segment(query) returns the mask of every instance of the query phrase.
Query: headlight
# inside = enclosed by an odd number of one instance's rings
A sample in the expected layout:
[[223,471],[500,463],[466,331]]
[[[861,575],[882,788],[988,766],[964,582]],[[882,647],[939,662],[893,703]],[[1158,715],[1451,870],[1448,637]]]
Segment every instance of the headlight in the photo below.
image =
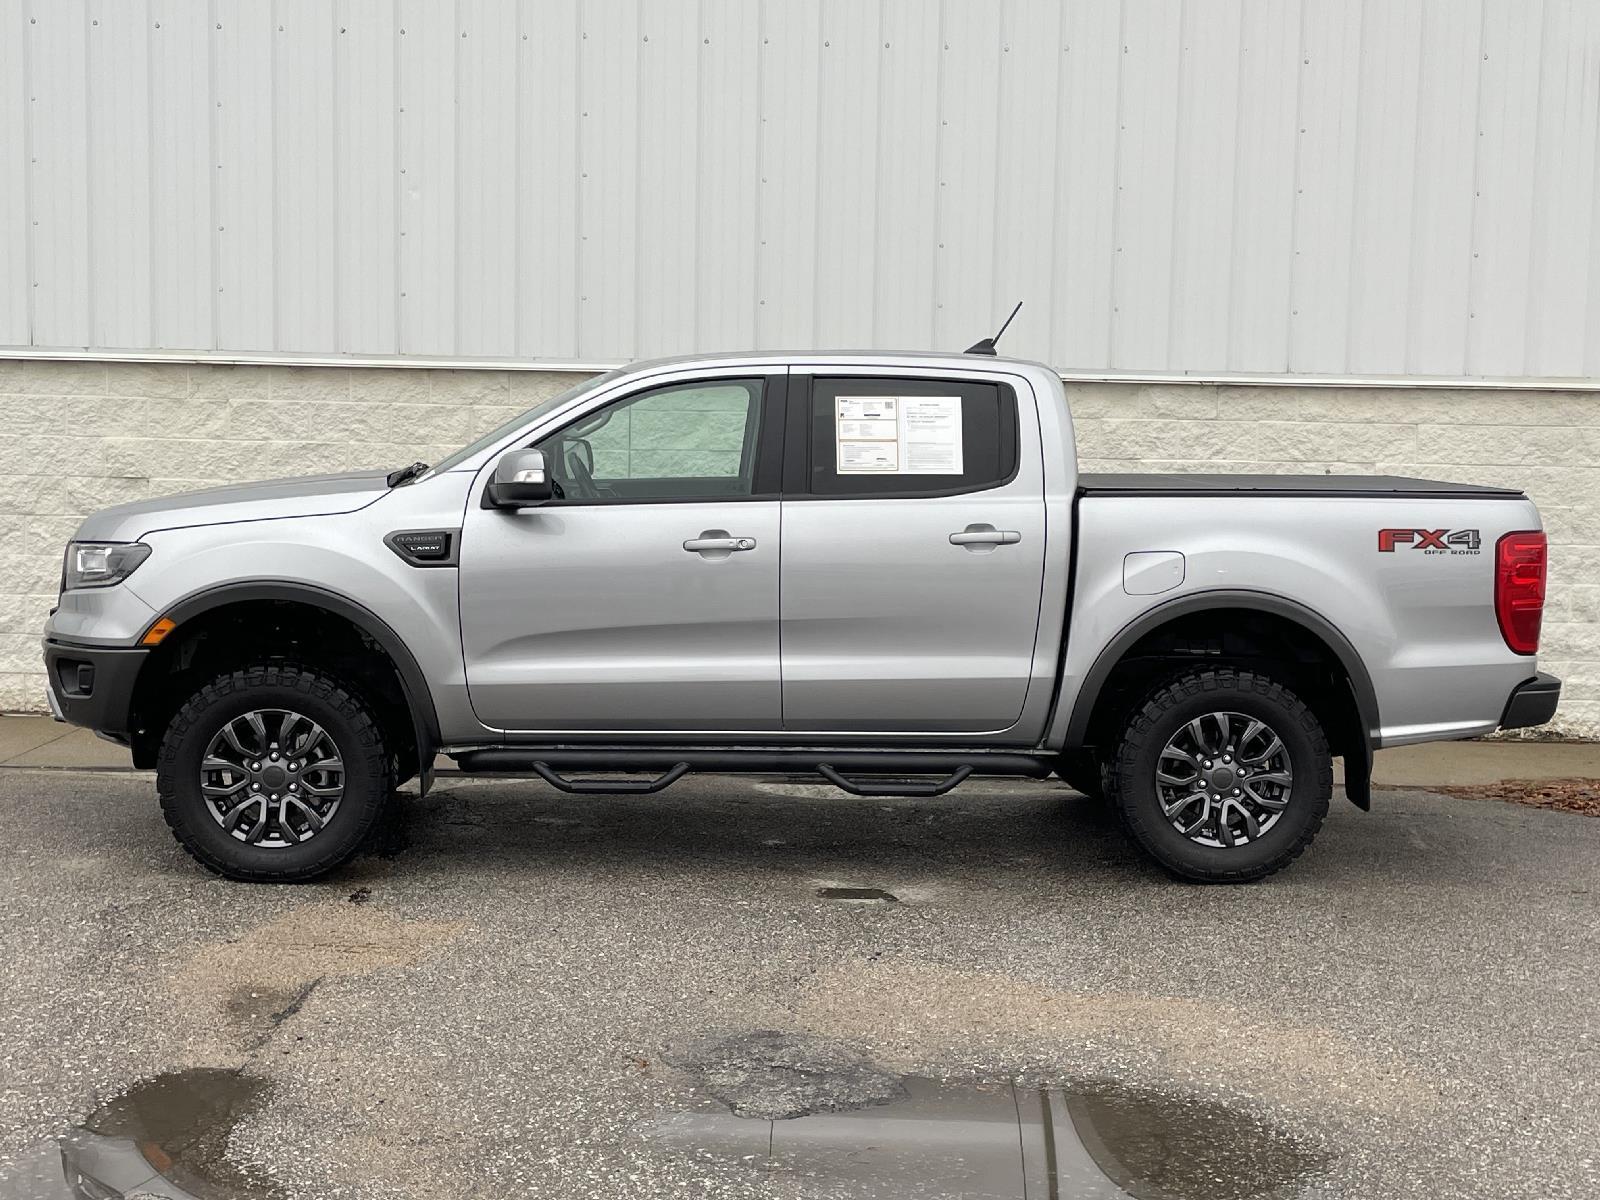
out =
[[126,579],[151,553],[151,547],[141,543],[104,543],[74,542],[68,544],[63,573],[63,590],[112,586]]

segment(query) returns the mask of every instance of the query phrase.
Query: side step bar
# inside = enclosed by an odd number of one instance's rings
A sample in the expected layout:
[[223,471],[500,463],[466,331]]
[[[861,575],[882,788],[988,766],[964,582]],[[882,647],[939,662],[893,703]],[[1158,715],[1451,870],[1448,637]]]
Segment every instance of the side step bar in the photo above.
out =
[[534,761],[530,766],[543,780],[559,790],[571,794],[648,794],[662,791],[688,772],[689,764],[681,761],[654,779],[634,780],[568,779],[559,774],[543,761]]
[[[938,796],[950,792],[973,774],[1046,777],[1054,766],[1049,756],[1002,752],[855,751],[755,748],[688,749],[667,747],[655,749],[570,746],[547,748],[525,748],[501,746],[462,751],[452,756],[463,772],[478,774],[533,774],[564,792],[579,794],[650,794],[662,791],[690,771],[776,775],[817,773],[834,786],[856,796]],[[614,773],[651,772],[652,778],[631,780],[571,778],[563,770]],[[907,779],[917,775],[934,775],[936,779]]]
[[942,780],[933,782],[892,779],[883,779],[872,781],[847,779],[826,762],[817,765],[817,772],[837,788],[858,796],[939,796],[951,791],[973,773],[972,765],[962,765]]

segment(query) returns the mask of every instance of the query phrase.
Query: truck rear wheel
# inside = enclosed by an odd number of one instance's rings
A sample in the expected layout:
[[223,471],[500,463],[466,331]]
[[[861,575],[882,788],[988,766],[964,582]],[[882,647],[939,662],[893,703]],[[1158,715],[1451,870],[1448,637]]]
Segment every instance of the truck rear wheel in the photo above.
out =
[[1173,874],[1196,881],[1245,882],[1264,878],[1288,864],[1311,844],[1326,814],[1332,790],[1332,763],[1326,737],[1313,711],[1288,689],[1261,673],[1220,668],[1187,672],[1156,689],[1128,717],[1108,779],[1112,799],[1130,836]]
[[176,713],[164,736],[157,765],[157,785],[164,816],[180,844],[206,868],[238,881],[293,882],[316,878],[349,860],[373,828],[389,796],[390,778],[381,732],[368,706],[337,682],[307,669],[288,665],[261,665],[220,676],[198,690]]

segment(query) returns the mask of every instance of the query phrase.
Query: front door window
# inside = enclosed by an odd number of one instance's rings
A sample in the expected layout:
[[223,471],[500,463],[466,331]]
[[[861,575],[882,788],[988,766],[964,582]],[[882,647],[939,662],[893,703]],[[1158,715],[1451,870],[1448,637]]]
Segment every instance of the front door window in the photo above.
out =
[[677,384],[631,396],[585,417],[539,442],[563,496],[568,502],[696,500],[754,495],[761,411],[762,380],[752,379]]

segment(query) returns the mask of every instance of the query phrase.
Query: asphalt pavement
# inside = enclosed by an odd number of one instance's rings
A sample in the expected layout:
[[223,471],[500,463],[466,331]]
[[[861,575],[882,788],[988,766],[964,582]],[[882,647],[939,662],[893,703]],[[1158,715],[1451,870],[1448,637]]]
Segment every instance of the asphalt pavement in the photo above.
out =
[[[856,800],[816,784],[693,777],[658,797],[573,798],[532,782],[447,779],[424,800],[410,794],[395,838],[325,882],[294,887],[233,885],[204,874],[169,838],[145,773],[24,765],[0,769],[0,1196],[46,1195],[44,1178],[117,1143],[169,1180],[190,1169],[188,1194],[284,1197],[793,1197],[897,1194],[851,1155],[770,1158],[771,1130],[810,1111],[877,1105],[942,1086],[1058,1099],[1098,1157],[1113,1133],[1086,1127],[1158,1114],[1143,1170],[1189,1164],[1174,1193],[1124,1178],[1134,1195],[1237,1196],[1591,1197],[1600,1193],[1600,918],[1600,820],[1498,803],[1383,789],[1366,815],[1339,799],[1316,845],[1289,870],[1257,886],[1205,887],[1173,882],[1129,848],[1103,808],[1054,783],[980,781],[939,800]],[[752,1142],[662,1136],[676,1121],[729,1113],[769,1122]],[[906,1195],[954,1194],[910,1152],[891,1159]],[[144,1130],[189,1104],[212,1115],[204,1139]]]

